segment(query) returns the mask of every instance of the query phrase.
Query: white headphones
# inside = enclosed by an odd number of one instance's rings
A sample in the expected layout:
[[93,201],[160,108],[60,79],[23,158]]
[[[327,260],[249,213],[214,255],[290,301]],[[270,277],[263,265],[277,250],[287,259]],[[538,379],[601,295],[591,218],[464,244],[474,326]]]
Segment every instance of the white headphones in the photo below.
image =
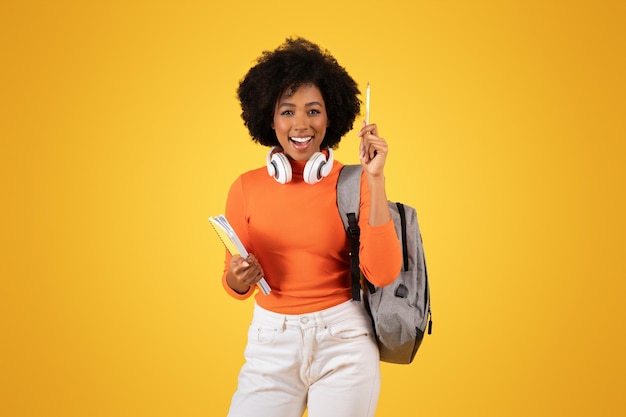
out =
[[[322,152],[316,152],[310,157],[305,166],[303,174],[304,181],[309,184],[314,184],[330,174],[333,164],[333,156],[332,149],[328,148],[328,160]],[[268,152],[266,158],[266,162],[269,175],[275,178],[276,181],[282,184],[286,184],[292,180],[292,169],[288,157],[281,152],[276,152],[281,148],[277,147],[273,147]]]

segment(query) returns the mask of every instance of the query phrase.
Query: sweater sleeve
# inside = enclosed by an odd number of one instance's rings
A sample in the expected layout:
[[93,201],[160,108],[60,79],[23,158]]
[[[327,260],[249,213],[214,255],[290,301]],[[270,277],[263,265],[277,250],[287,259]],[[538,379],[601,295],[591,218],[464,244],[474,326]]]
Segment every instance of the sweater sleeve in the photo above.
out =
[[361,182],[361,192],[359,222],[359,227],[361,231],[359,258],[361,270],[371,283],[377,286],[385,286],[392,282],[398,275],[401,269],[402,261],[401,245],[395,230],[393,220],[378,226],[370,226],[369,221],[370,199],[369,189],[366,178],[362,175]]
[[[233,228],[239,237],[244,247],[249,248],[249,241],[247,223],[246,219],[245,200],[242,185],[242,180],[240,176],[232,185],[229,191],[226,206],[226,218]],[[229,264],[231,257],[230,253],[226,250],[224,265],[224,271],[222,277],[222,284],[227,293],[234,298],[240,300],[244,300],[248,298],[255,292],[251,286],[247,292],[242,294],[235,291],[227,284],[226,277],[228,272]]]

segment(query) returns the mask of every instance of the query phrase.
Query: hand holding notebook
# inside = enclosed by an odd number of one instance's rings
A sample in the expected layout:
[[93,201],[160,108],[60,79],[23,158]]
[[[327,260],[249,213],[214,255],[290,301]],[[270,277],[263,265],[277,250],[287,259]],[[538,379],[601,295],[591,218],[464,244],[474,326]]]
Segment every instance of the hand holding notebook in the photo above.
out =
[[[231,255],[239,255],[244,258],[248,258],[249,254],[241,242],[235,231],[229,223],[225,216],[220,214],[219,216],[208,217],[211,224],[228,251],[229,251]],[[258,285],[265,296],[270,293],[271,289],[263,277],[258,283]]]

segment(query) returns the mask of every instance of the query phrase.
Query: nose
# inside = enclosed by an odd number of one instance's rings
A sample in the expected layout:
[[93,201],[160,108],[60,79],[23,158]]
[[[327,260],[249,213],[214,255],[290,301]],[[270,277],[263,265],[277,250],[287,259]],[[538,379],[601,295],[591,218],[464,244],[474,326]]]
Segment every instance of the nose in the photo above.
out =
[[309,121],[306,114],[302,112],[298,112],[293,119],[293,128],[297,130],[302,130],[307,129],[309,125]]

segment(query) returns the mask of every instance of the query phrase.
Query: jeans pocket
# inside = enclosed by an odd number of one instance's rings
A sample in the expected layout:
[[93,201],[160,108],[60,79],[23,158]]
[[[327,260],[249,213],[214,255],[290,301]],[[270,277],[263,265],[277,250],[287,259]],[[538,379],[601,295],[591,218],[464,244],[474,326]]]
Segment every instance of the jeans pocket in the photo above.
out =
[[365,338],[370,336],[371,330],[368,326],[356,324],[349,324],[338,324],[332,325],[328,327],[328,333],[333,339],[340,340],[353,340],[359,338]]
[[276,336],[278,330],[275,328],[266,327],[253,323],[252,323],[248,331],[248,342],[256,344],[268,344],[272,342]]

